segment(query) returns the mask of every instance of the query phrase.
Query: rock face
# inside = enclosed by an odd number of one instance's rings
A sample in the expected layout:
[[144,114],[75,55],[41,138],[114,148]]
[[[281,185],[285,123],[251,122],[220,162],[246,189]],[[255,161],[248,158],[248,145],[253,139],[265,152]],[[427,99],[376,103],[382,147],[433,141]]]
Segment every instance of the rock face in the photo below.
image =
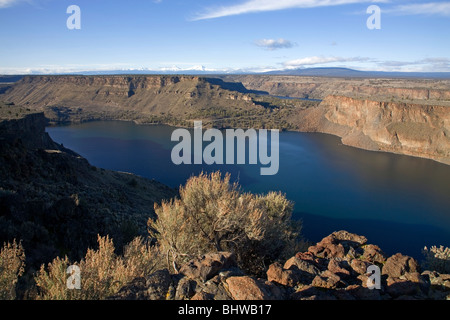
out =
[[318,107],[303,111],[296,122],[301,130],[322,132],[340,136],[344,144],[369,150],[390,152],[432,159],[443,163],[450,164],[450,106],[426,105],[389,102],[381,102],[363,99],[358,99],[341,96],[328,96]]
[[9,88],[0,100],[10,101],[34,110],[44,112],[47,118],[55,122],[78,122],[92,120],[134,120],[142,122],[150,122],[156,117],[183,117],[187,114],[203,109],[212,107],[229,109],[234,108],[259,109],[248,95],[242,92],[223,89],[226,85],[195,76],[27,76]]
[[328,96],[333,95],[340,95],[362,99],[370,99],[382,101],[391,101],[391,99],[415,101],[419,100],[424,104],[448,103],[450,100],[450,80],[402,79],[364,78],[338,78],[328,77],[260,75],[229,75],[221,77],[226,81],[232,81],[242,83],[247,89],[264,91],[272,95],[319,99],[324,99]]
[[[112,299],[166,299],[189,300],[378,300],[405,299],[450,299],[450,275],[438,273],[434,271],[421,271],[416,259],[398,253],[390,257],[386,257],[379,247],[368,243],[366,237],[339,230],[326,237],[305,252],[299,252],[284,263],[276,262],[269,266],[266,279],[253,277],[245,274],[235,266],[232,254],[224,252],[209,254],[189,262],[180,269],[185,271],[169,276],[167,270],[159,271],[145,279],[138,278],[122,288]],[[371,289],[372,279],[367,267],[376,265],[380,270],[380,289]],[[158,294],[149,295],[150,291]]]

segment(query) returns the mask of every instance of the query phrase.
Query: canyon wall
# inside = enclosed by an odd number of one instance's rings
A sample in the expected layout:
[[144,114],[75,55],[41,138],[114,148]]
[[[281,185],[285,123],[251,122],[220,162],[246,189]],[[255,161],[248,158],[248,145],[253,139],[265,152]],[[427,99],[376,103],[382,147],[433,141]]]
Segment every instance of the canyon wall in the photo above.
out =
[[1,100],[8,101],[42,112],[50,119],[59,122],[68,121],[72,122],[105,119],[137,120],[152,115],[162,116],[170,114],[174,116],[184,115],[193,111],[213,106],[225,108],[235,107],[246,108],[251,108],[255,107],[251,99],[247,94],[235,91],[225,90],[218,85],[210,83],[207,79],[194,76],[27,76],[15,84],[1,96]]
[[[450,164],[450,80],[351,79],[324,78],[281,76],[225,76],[220,79],[211,79],[194,76],[140,76],[28,76],[19,81],[0,96],[1,100],[35,111],[44,112],[47,118],[57,123],[96,120],[130,120],[140,122],[163,123],[177,125],[192,125],[192,119],[202,119],[217,127],[239,127],[276,128],[309,132],[321,132],[340,136],[344,144],[370,150],[390,152],[426,158]],[[287,100],[277,99],[259,104],[257,92],[266,92],[277,95],[301,96],[324,99],[320,104],[298,100],[298,106]],[[243,83],[225,82],[241,80]],[[154,117],[158,117],[158,121],[153,121]]]
[[373,101],[365,99],[358,99],[342,96],[327,96],[317,108],[313,108],[303,111],[296,120],[300,131],[316,131],[340,136],[344,144],[369,150],[390,152],[432,159],[443,163],[450,164],[450,107],[403,103]]

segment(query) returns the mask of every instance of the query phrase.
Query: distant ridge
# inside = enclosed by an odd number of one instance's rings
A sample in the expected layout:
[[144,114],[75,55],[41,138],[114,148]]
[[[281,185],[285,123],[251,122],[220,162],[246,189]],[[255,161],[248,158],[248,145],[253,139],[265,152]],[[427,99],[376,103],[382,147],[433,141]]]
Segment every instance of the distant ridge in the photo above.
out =
[[309,76],[334,77],[351,77],[374,78],[427,78],[450,79],[450,72],[394,72],[372,71],[362,71],[346,68],[307,68],[305,69],[284,70],[278,71],[270,71],[263,74],[278,75]]
[[[303,68],[288,70],[281,70],[265,72],[252,72],[241,70],[236,70],[227,72],[221,71],[202,70],[194,69],[164,70],[138,69],[93,71],[87,71],[67,73],[50,74],[53,75],[107,75],[186,75],[201,76],[234,75],[284,75],[299,76],[349,78],[404,78],[437,79],[450,79],[450,72],[394,72],[372,71],[363,71],[347,68],[323,68]],[[16,82],[26,75],[0,75],[0,83],[9,82]],[[35,73],[29,75],[45,75]]]

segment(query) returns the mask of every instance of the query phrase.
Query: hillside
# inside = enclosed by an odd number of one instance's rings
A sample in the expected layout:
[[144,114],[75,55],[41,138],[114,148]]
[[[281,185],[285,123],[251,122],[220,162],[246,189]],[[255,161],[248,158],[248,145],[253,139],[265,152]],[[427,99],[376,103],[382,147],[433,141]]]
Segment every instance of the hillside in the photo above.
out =
[[48,121],[42,113],[28,115],[18,119],[0,121],[0,244],[20,238],[27,253],[27,267],[32,269],[59,256],[67,255],[72,259],[77,259],[90,247],[96,244],[97,234],[113,236],[119,247],[138,235],[147,235],[146,226],[148,218],[152,216],[154,203],[174,196],[176,191],[158,182],[145,179],[131,174],[115,172],[97,168],[90,165],[87,160],[51,140],[45,130]]
[[[285,111],[275,106],[281,105],[281,99],[259,96],[234,83],[225,83],[218,79],[210,79],[193,76],[29,76],[22,79],[7,90],[0,100],[11,102],[35,111],[42,112],[54,123],[75,122],[98,120],[128,120],[140,123],[162,123],[183,126],[191,126],[193,119],[204,119],[205,126],[230,127],[242,123],[251,126],[287,127]],[[288,104],[296,106],[308,105],[308,102],[294,101]]]

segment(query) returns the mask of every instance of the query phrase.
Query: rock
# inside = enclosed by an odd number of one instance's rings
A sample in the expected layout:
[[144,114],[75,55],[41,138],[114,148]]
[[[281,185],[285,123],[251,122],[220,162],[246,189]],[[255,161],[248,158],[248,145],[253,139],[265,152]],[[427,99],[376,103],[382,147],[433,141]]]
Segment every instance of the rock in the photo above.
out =
[[367,238],[354,234],[350,233],[346,231],[339,231],[331,234],[323,239],[318,243],[314,246],[309,247],[307,250],[316,256],[322,258],[344,258],[347,252],[352,248],[354,249],[359,247],[367,242]]
[[354,247],[356,243],[357,244],[356,246],[364,245],[367,241],[366,237],[351,233],[348,232],[344,230],[343,230],[336,232],[332,233],[335,239],[341,242],[346,243],[352,244]]
[[400,254],[402,253],[397,253],[387,259],[382,269],[382,275],[388,275],[388,277],[398,278],[406,273],[411,272],[417,272],[419,268],[416,260],[411,257]]
[[268,281],[277,283],[286,286],[295,286],[299,280],[299,276],[292,270],[285,270],[280,263],[277,262],[270,265],[267,274]]
[[341,286],[341,278],[337,275],[328,270],[327,270],[320,275],[315,277],[312,282],[311,284],[316,287],[319,287],[329,289],[335,289],[339,286]]
[[395,278],[389,277],[387,280],[387,286],[386,291],[391,297],[396,298],[401,296],[410,295],[415,295],[420,293],[420,288],[419,283],[411,282],[413,281],[404,280],[399,278]]
[[360,300],[380,300],[381,298],[380,291],[375,289],[369,289],[366,287],[359,285],[350,285],[352,286],[348,286],[345,290],[355,298],[355,299]]
[[346,263],[343,261],[339,261],[335,259],[330,259],[328,266],[328,270],[332,273],[337,275],[341,278],[346,278],[350,277],[351,272],[343,267],[343,265]]
[[373,264],[373,263],[377,263],[381,264],[385,263],[386,259],[385,255],[384,254],[378,246],[370,244],[369,244],[365,246],[364,247],[363,259]]
[[215,277],[205,282],[201,281],[197,282],[197,292],[203,292],[212,296],[214,300],[231,300],[231,298],[230,294],[226,288],[224,286],[224,282],[220,276],[215,276]]
[[120,289],[118,293],[113,296],[109,297],[108,300],[148,300],[149,296],[147,290],[146,282],[145,278],[141,277],[142,278],[136,278]]
[[225,252],[221,252],[217,253],[211,253],[204,256],[198,259],[194,259],[190,261],[186,264],[181,267],[179,273],[184,275],[192,279],[200,279],[204,281],[208,280],[215,276],[222,270],[236,265],[235,255],[233,253]]
[[228,290],[234,300],[269,300],[274,297],[272,297],[271,291],[266,284],[251,277],[247,276],[241,277],[231,277],[225,280],[228,286]]
[[329,292],[314,286],[304,286],[290,296],[291,300],[336,300],[335,296]]
[[317,266],[316,262],[312,259],[307,259],[301,258],[298,253],[297,255],[293,257],[286,261],[283,267],[284,269],[291,270],[299,270],[312,275],[313,276],[318,275],[321,271]]
[[329,236],[325,238],[314,246],[309,247],[308,250],[310,252],[316,256],[322,258],[327,258],[338,257],[343,258],[345,255],[345,250],[341,243],[335,243],[334,238]]
[[352,270],[358,274],[363,275],[367,273],[367,269],[371,264],[365,261],[363,261],[356,259],[354,259],[350,261],[350,265],[352,269]]
[[193,280],[186,277],[183,277],[178,283],[176,291],[175,300],[187,300],[192,298],[196,293],[195,288],[196,290],[197,283]]
[[203,300],[201,301],[208,300],[214,300],[214,296],[211,294],[203,292],[198,292],[190,299],[194,301],[197,300]]
[[146,284],[148,296],[149,300],[166,300],[169,296],[169,290],[171,286],[172,282],[171,276],[167,269],[159,270],[150,275],[146,280]]

